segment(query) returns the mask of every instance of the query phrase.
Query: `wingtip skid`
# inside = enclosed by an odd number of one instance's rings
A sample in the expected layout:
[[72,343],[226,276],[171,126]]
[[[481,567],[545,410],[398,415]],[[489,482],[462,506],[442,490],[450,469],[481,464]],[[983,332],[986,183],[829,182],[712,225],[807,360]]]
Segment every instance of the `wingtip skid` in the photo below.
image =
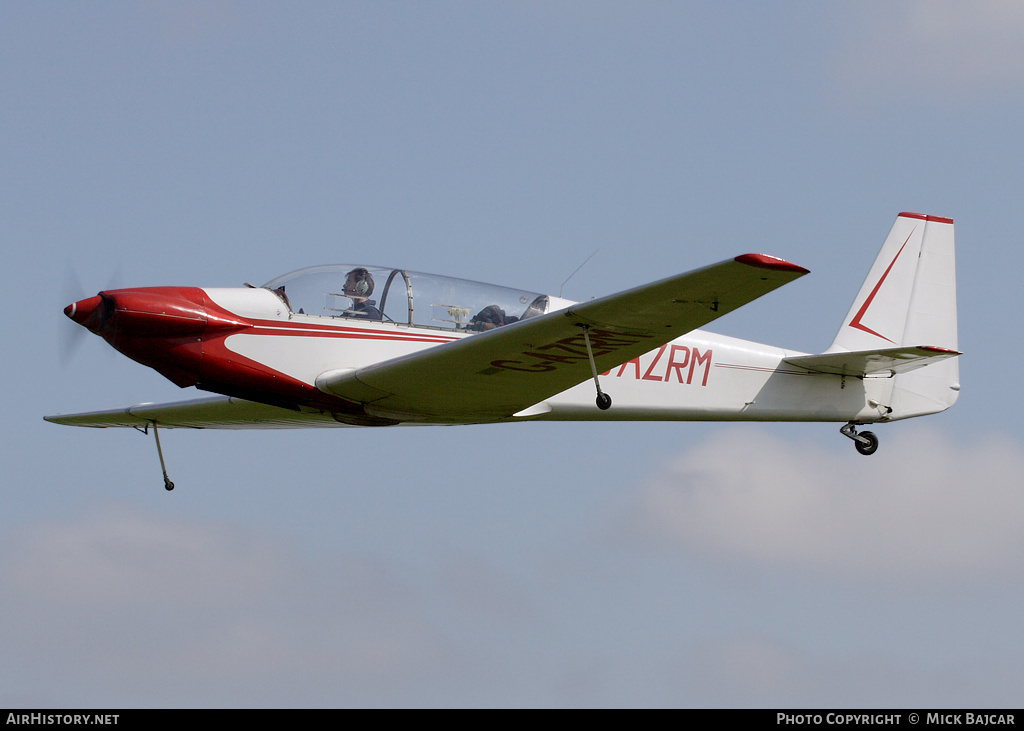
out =
[[801,275],[809,273],[808,269],[779,258],[762,254],[750,253],[735,257],[735,261],[751,266],[778,271],[783,271],[795,273]]

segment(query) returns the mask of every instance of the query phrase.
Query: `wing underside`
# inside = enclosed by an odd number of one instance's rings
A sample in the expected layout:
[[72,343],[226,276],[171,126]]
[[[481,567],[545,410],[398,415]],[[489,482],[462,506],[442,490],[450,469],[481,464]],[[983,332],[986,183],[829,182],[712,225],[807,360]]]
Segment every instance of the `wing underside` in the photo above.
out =
[[286,428],[334,427],[345,426],[334,420],[329,414],[293,410],[232,397],[212,397],[161,404],[141,404],[125,408],[65,415],[45,416],[46,421],[67,425],[102,428],[109,427],[125,427],[144,428],[155,422],[163,428],[273,429]]

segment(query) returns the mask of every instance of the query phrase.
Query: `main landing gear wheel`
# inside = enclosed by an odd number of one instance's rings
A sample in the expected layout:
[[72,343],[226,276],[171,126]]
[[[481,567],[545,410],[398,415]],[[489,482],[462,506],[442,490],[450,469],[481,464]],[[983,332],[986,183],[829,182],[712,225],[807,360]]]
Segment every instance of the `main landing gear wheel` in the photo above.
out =
[[841,427],[840,432],[845,436],[854,441],[857,451],[861,454],[866,456],[875,453],[879,445],[879,441],[875,434],[869,431],[858,433],[856,430],[857,423],[851,422]]
[[[875,434],[869,431],[865,431],[858,434],[859,439],[855,440],[855,447],[859,453],[866,456],[872,454],[877,450],[879,442]],[[867,443],[860,441],[860,439],[867,439]]]
[[608,410],[612,404],[612,399],[607,393],[601,392],[596,396],[596,404],[600,410]]

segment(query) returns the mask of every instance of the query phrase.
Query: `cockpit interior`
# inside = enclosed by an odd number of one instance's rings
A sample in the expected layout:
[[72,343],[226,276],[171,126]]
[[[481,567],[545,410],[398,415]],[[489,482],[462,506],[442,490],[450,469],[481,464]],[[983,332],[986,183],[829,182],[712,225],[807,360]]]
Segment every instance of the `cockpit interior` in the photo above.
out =
[[382,267],[338,264],[305,268],[273,279],[262,286],[277,294],[292,315],[386,322],[415,327],[478,332],[492,329],[558,309],[568,303],[556,297],[457,278]]

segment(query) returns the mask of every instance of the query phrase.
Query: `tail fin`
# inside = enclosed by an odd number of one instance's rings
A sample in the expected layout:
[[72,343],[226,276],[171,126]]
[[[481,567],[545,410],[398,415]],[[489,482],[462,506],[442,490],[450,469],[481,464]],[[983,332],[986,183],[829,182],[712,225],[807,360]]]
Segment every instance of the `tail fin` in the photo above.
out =
[[[954,229],[953,219],[902,212],[897,218],[870,272],[827,353],[868,352],[895,348],[926,348],[938,352],[955,353],[958,347],[957,332]],[[894,373],[890,420],[943,411],[955,402],[959,391],[958,358],[949,357],[908,372]]]
[[828,352],[858,351],[901,346],[933,346],[953,350],[957,348],[956,296],[953,219],[909,213],[900,213]]

